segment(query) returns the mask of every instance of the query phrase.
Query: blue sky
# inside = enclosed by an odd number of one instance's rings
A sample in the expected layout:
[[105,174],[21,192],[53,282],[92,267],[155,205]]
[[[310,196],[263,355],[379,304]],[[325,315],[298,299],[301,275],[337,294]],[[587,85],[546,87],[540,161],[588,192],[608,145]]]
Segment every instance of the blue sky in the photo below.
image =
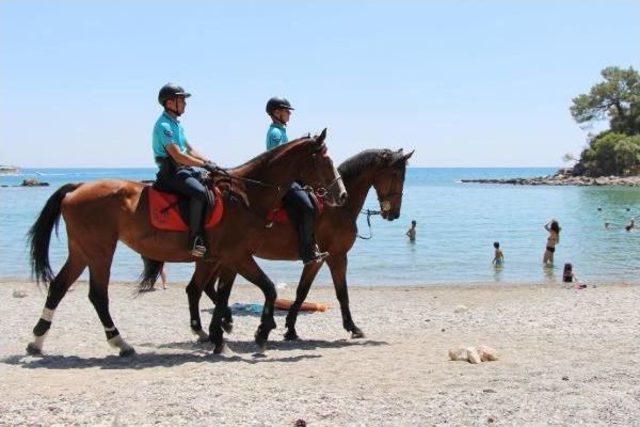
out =
[[159,87],[169,80],[180,83],[193,93],[183,120],[190,143],[222,165],[238,164],[262,151],[268,122],[263,105],[271,95],[285,95],[296,108],[288,130],[291,137],[329,127],[329,148],[335,160],[342,160],[368,147],[416,148],[412,166],[557,166],[565,152],[579,152],[585,143],[586,131],[575,125],[567,111],[573,97],[588,90],[599,78],[599,70],[609,65],[640,67],[640,1],[434,2],[201,2],[125,1],[57,2],[4,1],[0,3],[0,162],[28,167],[153,166],[150,137],[152,126],[161,109],[155,101]]

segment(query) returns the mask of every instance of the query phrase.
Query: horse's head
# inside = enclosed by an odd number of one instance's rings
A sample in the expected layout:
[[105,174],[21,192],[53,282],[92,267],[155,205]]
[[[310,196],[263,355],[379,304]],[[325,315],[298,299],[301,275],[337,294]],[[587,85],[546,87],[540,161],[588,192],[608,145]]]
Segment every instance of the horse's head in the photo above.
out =
[[325,199],[326,203],[332,206],[342,206],[346,203],[348,195],[341,176],[338,171],[328,153],[327,147],[325,143],[326,133],[326,128],[321,133],[321,134],[310,138],[302,143],[308,151],[307,155],[305,158],[306,163],[301,166],[299,179],[306,184],[312,186],[317,195]]
[[374,187],[380,204],[381,216],[385,219],[391,221],[398,218],[400,214],[407,161],[412,156],[414,151],[404,154],[402,149],[397,151],[385,150],[380,153],[379,168],[374,179]]

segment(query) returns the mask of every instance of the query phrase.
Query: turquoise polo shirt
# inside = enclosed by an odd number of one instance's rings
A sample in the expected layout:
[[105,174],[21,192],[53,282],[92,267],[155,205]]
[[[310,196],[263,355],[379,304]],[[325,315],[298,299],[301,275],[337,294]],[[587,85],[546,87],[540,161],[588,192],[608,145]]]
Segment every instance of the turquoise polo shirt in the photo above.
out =
[[183,127],[179,121],[171,116],[167,113],[163,112],[156,122],[153,130],[152,145],[154,157],[168,157],[170,156],[166,149],[168,144],[176,144],[182,153],[187,153],[187,142]]
[[266,147],[268,151],[280,145],[287,143],[288,139],[285,126],[278,124],[273,123],[269,127],[266,138]]

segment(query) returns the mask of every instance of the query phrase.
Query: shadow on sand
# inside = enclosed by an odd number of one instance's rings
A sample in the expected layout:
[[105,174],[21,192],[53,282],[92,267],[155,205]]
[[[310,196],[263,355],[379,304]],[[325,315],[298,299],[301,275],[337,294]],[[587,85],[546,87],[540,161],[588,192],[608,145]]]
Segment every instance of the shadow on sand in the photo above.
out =
[[266,353],[256,353],[256,344],[252,341],[227,341],[228,350],[226,354],[218,355],[212,354],[212,347],[208,344],[197,344],[191,341],[170,343],[159,345],[140,343],[138,347],[154,347],[160,349],[169,349],[192,350],[187,353],[170,353],[142,352],[130,357],[121,357],[114,355],[110,355],[103,357],[91,357],[85,358],[77,356],[49,355],[38,357],[23,355],[15,355],[0,359],[0,363],[18,366],[27,369],[80,369],[93,368],[123,370],[136,370],[155,367],[169,367],[178,366],[188,363],[203,363],[238,362],[250,364],[279,362],[284,363],[292,363],[307,359],[321,358],[321,354],[308,354],[279,357],[273,350],[281,351],[298,349],[303,350],[311,350],[321,348],[339,348],[357,346],[372,346],[389,345],[385,342],[348,340],[326,341],[314,340],[304,341],[292,341],[270,342]]

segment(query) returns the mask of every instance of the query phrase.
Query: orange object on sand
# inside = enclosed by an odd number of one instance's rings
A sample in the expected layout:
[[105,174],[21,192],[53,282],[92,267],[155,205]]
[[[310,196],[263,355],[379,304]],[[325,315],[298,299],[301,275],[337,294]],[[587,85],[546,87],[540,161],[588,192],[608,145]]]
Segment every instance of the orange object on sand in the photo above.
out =
[[[310,302],[303,302],[301,306],[300,311],[320,312],[325,312],[329,307],[327,304]],[[280,299],[276,299],[275,304],[276,309],[284,310],[288,310],[293,305],[294,301],[292,300]]]

